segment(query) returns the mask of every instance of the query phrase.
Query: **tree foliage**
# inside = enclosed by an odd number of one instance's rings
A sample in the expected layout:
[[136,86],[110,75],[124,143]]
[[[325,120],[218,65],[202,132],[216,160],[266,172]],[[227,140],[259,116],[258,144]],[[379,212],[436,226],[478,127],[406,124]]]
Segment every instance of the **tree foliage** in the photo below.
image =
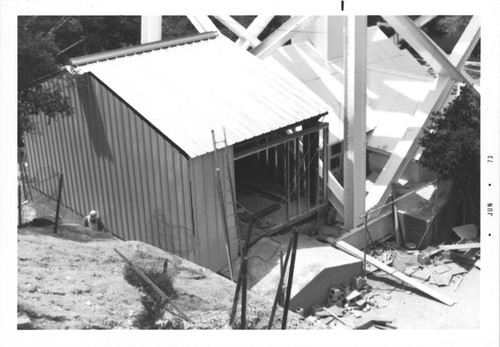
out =
[[421,164],[437,173],[438,177],[442,179],[455,179],[459,185],[465,188],[472,188],[478,184],[480,169],[480,99],[469,87],[464,86],[457,97],[441,112],[435,112],[431,117],[431,123],[420,140],[420,144],[425,148],[420,160]]
[[42,79],[59,71],[61,67],[67,64],[70,57],[80,56],[138,44],[140,40],[140,17],[110,16],[106,17],[88,16],[75,17],[65,16],[20,16],[18,20],[18,133],[19,139],[24,132],[32,132],[36,130],[37,115],[44,114],[48,121],[58,116],[67,116],[71,114],[72,110],[68,99],[64,97],[60,90],[42,88],[38,82]]
[[68,101],[58,90],[48,90],[43,88],[35,82],[42,78],[58,71],[60,67],[56,60],[57,54],[59,50],[54,41],[52,36],[41,32],[31,32],[28,26],[23,24],[20,19],[18,30],[18,134],[19,140],[24,132],[32,132],[36,130],[36,122],[33,116],[43,113],[50,119],[59,114],[65,115],[69,115],[71,109]]

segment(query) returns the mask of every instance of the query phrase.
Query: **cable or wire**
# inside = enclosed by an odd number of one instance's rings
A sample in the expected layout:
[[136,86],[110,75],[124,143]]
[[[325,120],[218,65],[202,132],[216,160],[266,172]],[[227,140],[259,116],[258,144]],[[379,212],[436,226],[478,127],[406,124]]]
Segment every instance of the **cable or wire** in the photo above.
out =
[[266,260],[261,257],[257,255],[250,257],[246,258],[249,260],[253,259],[255,258],[260,260],[265,263],[267,263],[271,261],[275,256],[279,249],[280,251],[281,247],[281,243],[279,247],[278,245],[275,250],[271,256]]

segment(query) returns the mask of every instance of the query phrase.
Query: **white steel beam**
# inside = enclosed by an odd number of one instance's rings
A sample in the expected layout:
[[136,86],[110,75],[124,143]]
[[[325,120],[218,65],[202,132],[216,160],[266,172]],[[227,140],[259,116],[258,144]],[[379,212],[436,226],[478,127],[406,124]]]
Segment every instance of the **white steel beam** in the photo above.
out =
[[420,16],[413,21],[416,26],[421,27],[422,27],[428,23],[436,17],[438,17],[435,15],[427,15],[423,16]]
[[[274,17],[275,16],[271,16],[259,15],[254,20],[248,27],[246,30],[250,33],[248,34],[258,37]],[[239,44],[243,49],[247,49],[250,46],[251,42],[241,37],[237,40],[237,44]]]
[[454,48],[449,57],[450,62],[458,68],[456,69],[462,69],[470,55],[472,51],[475,47],[479,40],[481,35],[480,32],[480,16],[473,16],[467,26]]
[[[328,199],[339,215],[344,219],[344,204],[343,206],[344,198],[344,188],[340,184],[332,173],[328,170]],[[323,178],[323,163],[321,159],[319,162],[319,170],[320,178]]]
[[209,32],[216,31],[214,32],[219,32],[219,31],[215,25],[210,19],[208,16],[199,16],[187,15],[188,18],[199,33]]
[[479,93],[470,77],[465,75],[451,63],[446,54],[420,29],[415,24],[408,16],[384,16],[384,18],[394,29],[401,37],[405,39],[408,43],[433,69],[436,74],[450,74],[454,80],[458,82],[463,82],[469,85],[474,90]]
[[218,20],[225,26],[241,38],[248,40],[253,47],[257,46],[262,42],[254,35],[253,35],[245,28],[233,18],[227,15],[222,16],[218,15],[214,17]]
[[[396,181],[400,176],[413,156],[418,146],[418,139],[422,134],[424,128],[428,126],[429,120],[429,115],[434,111],[441,109],[451,91],[455,81],[449,76],[439,75],[435,88],[419,106],[412,119],[404,136],[398,144],[366,198],[366,210],[368,211],[384,204],[391,192],[390,187],[391,183]],[[450,55],[450,61],[460,70],[480,38],[480,28],[479,17],[474,16],[469,23]],[[380,213],[374,213],[373,218]]]
[[268,37],[252,50],[253,54],[262,59],[263,59],[272,54],[276,50],[298,33],[305,27],[313,20],[318,16],[294,16],[284,23],[277,29]]
[[367,16],[345,16],[344,68],[345,70],[344,79],[345,96],[344,109],[344,225],[345,229],[351,229],[364,222],[360,217],[365,213],[366,157],[366,92],[367,86],[366,81],[367,59]]
[[141,44],[159,41],[161,40],[162,28],[162,16],[141,16]]

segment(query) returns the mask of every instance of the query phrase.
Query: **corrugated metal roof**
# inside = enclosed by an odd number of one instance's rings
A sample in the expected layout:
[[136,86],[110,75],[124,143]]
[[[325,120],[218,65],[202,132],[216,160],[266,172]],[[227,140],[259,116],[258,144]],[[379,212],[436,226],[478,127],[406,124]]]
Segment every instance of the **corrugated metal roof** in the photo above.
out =
[[288,73],[276,71],[268,67],[259,59],[242,49],[223,36],[215,38],[131,55],[84,65],[77,67],[79,73],[90,72],[115,92],[191,157],[202,155],[213,150],[211,129],[219,130],[225,126],[229,146],[243,141],[331,111],[329,107],[319,98]]
[[[367,57],[367,131],[375,129],[367,137],[368,146],[391,153],[404,134],[418,106],[435,87],[435,79],[429,75],[425,67],[421,66],[407,50],[400,50],[376,27],[369,27],[368,32]],[[343,60],[339,59],[330,62],[323,58],[316,48],[309,41],[282,47],[265,61],[270,65],[277,69],[278,64],[293,74],[334,110],[325,119],[330,125],[330,143],[343,140],[344,136],[343,115],[344,94],[343,81]]]

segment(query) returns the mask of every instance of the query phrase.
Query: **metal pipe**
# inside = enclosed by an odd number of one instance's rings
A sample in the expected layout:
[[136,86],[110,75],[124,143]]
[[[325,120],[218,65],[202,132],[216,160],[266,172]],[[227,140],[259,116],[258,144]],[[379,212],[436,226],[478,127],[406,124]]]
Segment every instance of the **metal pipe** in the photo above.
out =
[[290,197],[291,193],[290,176],[290,172],[289,167],[290,169],[289,150],[289,143],[287,140],[284,144],[285,155],[284,156],[284,163],[285,179],[285,183],[286,205],[286,210],[287,220],[290,219]]
[[[242,285],[243,278],[243,274],[242,269],[243,264],[240,264],[240,270],[238,276],[237,284],[233,300],[233,303],[230,315],[230,326],[234,325],[233,324],[236,312],[237,304],[239,297],[239,292]],[[251,214],[245,246],[242,253],[242,257],[246,257],[248,252],[250,240],[251,233],[255,217],[254,214]],[[242,306],[243,304],[243,297],[242,299]],[[246,283],[245,286],[246,289]]]
[[241,317],[241,329],[245,330],[246,328],[246,316],[247,294],[247,263],[248,259],[247,259],[246,255],[245,255],[242,260],[242,297],[241,310],[242,308]]
[[328,201],[328,187],[329,169],[328,148],[328,132],[329,134],[328,128],[324,128],[323,131],[323,202],[321,203],[327,203]]
[[234,296],[233,299],[233,303],[230,315],[229,325],[231,326],[233,325],[237,307],[237,305],[239,298],[239,294],[242,282],[242,276],[241,265],[240,267],[240,271],[239,271],[237,283]]
[[280,268],[280,277],[277,290],[276,293],[270,316],[267,328],[268,330],[272,327],[276,310],[279,300],[281,293],[284,277],[286,272],[286,268],[288,264],[288,262],[293,244],[294,234],[292,233],[290,237],[288,245],[284,263]]
[[300,214],[300,205],[301,195],[300,188],[301,183],[300,168],[300,162],[301,164],[300,155],[300,142],[298,138],[294,138],[295,158],[296,158],[295,173],[296,195],[297,193],[297,215]]
[[18,226],[21,226],[22,222],[22,217],[21,194],[21,186],[18,182]]
[[56,212],[54,228],[54,233],[57,233],[58,221],[59,217],[59,213],[61,200],[61,196],[63,184],[63,173],[60,174],[59,183],[58,196],[57,201]]
[[284,309],[282,321],[282,325],[281,329],[286,331],[286,326],[290,299],[293,280],[294,269],[295,263],[296,254],[298,239],[298,233],[299,229],[295,227],[293,237],[293,246],[292,251],[290,268],[288,280]]
[[363,275],[366,276],[366,262],[367,244],[367,236],[368,232],[367,219],[367,215],[365,215],[364,218],[365,231],[364,236],[364,247],[363,252],[364,250],[363,265]]

